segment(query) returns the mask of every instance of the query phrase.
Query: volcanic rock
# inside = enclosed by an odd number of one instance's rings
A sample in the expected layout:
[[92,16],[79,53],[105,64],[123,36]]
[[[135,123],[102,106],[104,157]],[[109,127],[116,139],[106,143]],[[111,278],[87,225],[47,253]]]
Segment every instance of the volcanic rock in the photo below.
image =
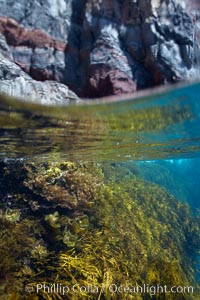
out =
[[22,77],[26,78],[25,73],[29,74],[29,78],[44,82],[45,89],[50,87],[46,80],[62,83],[81,97],[99,97],[119,94],[132,93],[145,88],[187,79],[198,73],[198,63],[200,59],[199,44],[198,2],[194,0],[189,5],[187,0],[123,0],[48,0],[44,1],[34,0],[30,2],[23,0],[2,0],[0,11],[0,52],[6,60],[10,59],[11,63],[17,65],[24,71]]
[[80,101],[78,97],[63,84],[53,81],[47,81],[43,82],[35,81],[18,66],[13,62],[8,59],[1,54],[0,55],[0,93],[16,97],[23,100],[43,104],[64,105],[68,104],[72,101]]

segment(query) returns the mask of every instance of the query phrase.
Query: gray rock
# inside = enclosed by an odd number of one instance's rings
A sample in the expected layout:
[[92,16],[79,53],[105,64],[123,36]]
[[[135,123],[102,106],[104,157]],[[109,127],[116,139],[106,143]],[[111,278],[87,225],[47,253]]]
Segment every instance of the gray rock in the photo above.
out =
[[[137,84],[138,89],[155,85],[159,85],[168,82],[176,82],[177,80],[186,79],[194,75],[193,70],[198,53],[195,49],[194,36],[194,21],[179,0],[162,1],[158,0],[154,0],[150,1],[146,0],[134,1],[129,0],[123,1],[102,1],[88,0],[82,36],[83,40],[82,46],[88,53],[87,62],[89,71],[94,64],[104,65],[114,70],[119,69],[122,71]],[[90,81],[97,75],[87,71],[88,76],[87,80]],[[87,43],[83,42],[87,39]]]
[[[51,80],[63,83],[81,96],[93,97],[102,95],[102,88],[105,95],[110,95],[116,90],[122,93],[129,93],[144,88],[185,79],[199,75],[199,67],[200,55],[199,46],[200,40],[198,15],[199,3],[195,0],[137,0],[34,0],[30,1],[20,0],[0,0],[0,15],[14,18],[21,26],[0,18],[0,30],[4,35],[10,47],[6,46],[5,39],[0,35],[0,52],[11,59],[34,79],[42,81]],[[33,29],[39,29],[39,31],[30,31]]]
[[12,51],[9,47],[4,36],[0,33],[0,53],[1,53],[7,58],[12,60],[13,58]]
[[32,79],[31,77],[21,70],[21,68],[0,54],[0,93],[7,94],[5,95],[13,96],[26,101],[50,105],[64,105],[68,104],[73,101],[80,101],[76,95],[71,91],[63,84],[51,81],[40,82]]

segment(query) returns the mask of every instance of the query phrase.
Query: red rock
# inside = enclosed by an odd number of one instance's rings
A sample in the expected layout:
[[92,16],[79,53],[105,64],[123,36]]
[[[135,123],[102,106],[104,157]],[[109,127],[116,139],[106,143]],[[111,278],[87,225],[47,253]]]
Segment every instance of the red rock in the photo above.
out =
[[32,48],[38,48],[51,47],[57,50],[64,51],[65,51],[66,47],[66,43],[53,39],[52,37],[41,30],[38,29],[28,30],[19,25],[13,18],[0,17],[0,32],[4,35],[6,39],[8,44],[14,46],[14,47],[21,46],[26,46]]
[[[24,1],[18,1],[18,9],[7,6],[7,1],[1,1],[1,9],[4,14],[23,21],[23,26],[10,17],[0,17],[0,32],[4,38],[0,36],[1,50],[3,54],[9,53],[9,57],[35,80],[54,80],[65,84],[82,97],[101,97],[105,96],[132,93],[139,89],[147,88],[158,85],[175,82],[191,76],[191,66],[198,68],[199,52],[197,45],[200,41],[200,23],[198,10],[200,6],[199,0],[178,0],[174,1],[164,0],[133,0],[83,0],[77,1],[69,0],[69,9],[66,15],[65,4],[61,9],[55,4],[56,10],[49,9],[48,2],[36,0],[37,5],[26,7]],[[51,36],[59,36],[61,40],[57,40]],[[32,24],[32,30],[27,28]],[[54,13],[58,14],[56,18]],[[169,17],[169,21],[165,20]]]
[[94,65],[96,66],[92,66],[90,70],[91,74],[87,88],[87,96],[90,97],[102,97],[112,95],[118,95],[122,94],[133,93],[135,92],[137,88],[136,86],[136,82],[134,81],[130,78],[123,72],[118,69],[109,70],[105,65]]
[[50,69],[51,70],[46,69],[31,67],[29,73],[32,78],[38,81],[53,80],[54,80],[54,75],[52,70]]
[[[39,81],[52,80],[56,80],[60,82],[64,82],[62,75],[59,77],[54,69],[56,69],[55,62],[53,67],[52,65],[52,61],[56,62],[54,56],[57,51],[65,52],[66,50],[70,52],[73,50],[67,49],[67,43],[55,39],[43,31],[38,29],[28,30],[21,26],[13,18],[0,17],[0,33],[2,33],[6,39],[8,45],[13,46],[13,50],[14,62],[18,65],[35,80]],[[44,56],[43,60],[41,54],[41,63],[38,63],[40,59],[40,54],[38,54],[37,62],[35,64],[33,56],[37,55],[36,51],[32,52],[30,50],[29,58],[28,56],[19,54],[21,48],[21,53],[27,49],[33,50],[39,48],[44,50]],[[64,68],[64,63],[62,60],[61,64],[63,64],[63,70]]]

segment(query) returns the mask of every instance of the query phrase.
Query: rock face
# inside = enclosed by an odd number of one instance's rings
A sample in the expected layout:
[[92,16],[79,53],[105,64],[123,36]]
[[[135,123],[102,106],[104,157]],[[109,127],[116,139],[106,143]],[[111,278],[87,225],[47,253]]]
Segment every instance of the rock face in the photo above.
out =
[[198,9],[199,5],[197,1],[192,1],[191,9],[186,9],[189,2],[177,0],[55,0],[38,1],[34,0],[28,3],[24,0],[0,0],[0,51],[5,58],[18,66],[24,71],[22,77],[26,78],[25,72],[30,75],[29,79],[40,81],[40,86],[48,86],[45,80],[56,81],[56,88],[60,87],[63,92],[63,84],[68,87],[81,97],[98,97],[135,92],[140,89],[188,78],[193,76],[195,65],[199,57],[199,50],[198,46],[199,38],[197,27],[197,18],[194,14],[194,7]]
[[42,82],[34,80],[27,74],[18,66],[0,53],[0,93],[6,94],[12,96],[31,102],[43,104],[58,105],[64,105],[68,104],[72,101],[80,101],[77,96],[64,85],[55,81],[48,81]]

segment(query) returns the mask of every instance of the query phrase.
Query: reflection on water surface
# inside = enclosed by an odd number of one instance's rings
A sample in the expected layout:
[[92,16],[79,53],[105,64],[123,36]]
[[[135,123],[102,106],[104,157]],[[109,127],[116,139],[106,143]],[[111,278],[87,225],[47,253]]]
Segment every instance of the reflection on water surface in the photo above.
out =
[[42,159],[42,157],[51,157],[51,160],[63,158],[71,160],[110,161],[142,160],[179,157],[191,157],[199,155],[200,138],[199,134],[200,112],[200,83],[191,85],[158,93],[152,96],[146,96],[136,99],[130,99],[125,101],[77,106],[63,107],[47,107],[30,104],[26,104],[2,97],[0,109],[1,135],[0,141],[1,149],[1,158],[28,158],[37,157],[37,159]]

